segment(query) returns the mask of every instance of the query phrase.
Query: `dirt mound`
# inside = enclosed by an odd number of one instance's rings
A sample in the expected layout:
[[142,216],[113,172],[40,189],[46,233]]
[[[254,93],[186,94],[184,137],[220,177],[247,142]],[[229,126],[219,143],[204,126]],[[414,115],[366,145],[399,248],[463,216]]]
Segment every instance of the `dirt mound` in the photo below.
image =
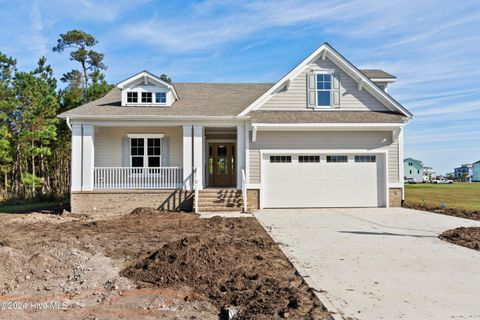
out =
[[404,203],[404,207],[419,210],[426,211],[453,216],[458,217],[475,220],[480,220],[480,210],[472,210],[453,208],[444,208],[414,203]]
[[160,210],[154,208],[146,207],[140,207],[135,209],[129,214],[135,216],[136,216],[160,214],[166,214],[166,211]]
[[476,250],[480,251],[480,227],[459,227],[459,228],[448,230],[439,235],[439,238],[446,241],[459,245]]
[[190,287],[199,293],[209,298],[214,305],[224,312],[230,307],[234,307],[238,312],[236,319],[266,319],[283,318],[306,319],[326,319],[330,318],[321,304],[271,239],[263,233],[240,238],[233,237],[221,231],[228,229],[236,229],[237,219],[212,218],[208,223],[211,229],[209,233],[187,237],[167,244],[137,264],[122,271],[121,275],[134,279],[139,283],[146,283],[162,287]]

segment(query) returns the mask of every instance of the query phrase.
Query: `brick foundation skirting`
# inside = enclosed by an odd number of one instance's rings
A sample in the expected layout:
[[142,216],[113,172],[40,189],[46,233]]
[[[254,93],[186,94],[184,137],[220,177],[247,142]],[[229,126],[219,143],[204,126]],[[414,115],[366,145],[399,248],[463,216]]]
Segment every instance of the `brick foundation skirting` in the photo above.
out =
[[260,205],[259,200],[260,202],[260,190],[258,189],[248,189],[247,192],[247,203],[248,201],[247,207],[248,211],[255,211],[259,210]]
[[389,206],[392,207],[401,207],[402,205],[402,189],[400,188],[389,188]]
[[193,202],[193,192],[181,190],[123,190],[119,191],[93,191],[71,192],[71,209],[73,213],[88,214],[126,214],[139,207],[150,207],[174,211],[180,210],[185,211],[191,211]]

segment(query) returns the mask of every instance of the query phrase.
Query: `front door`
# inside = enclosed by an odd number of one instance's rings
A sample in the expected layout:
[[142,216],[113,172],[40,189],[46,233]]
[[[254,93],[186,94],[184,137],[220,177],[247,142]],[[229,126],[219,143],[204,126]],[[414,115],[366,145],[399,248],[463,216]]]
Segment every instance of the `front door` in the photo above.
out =
[[235,143],[211,143],[209,146],[208,169],[209,179],[209,186],[216,187],[220,187],[235,186],[236,182],[236,166],[235,155],[236,157]]

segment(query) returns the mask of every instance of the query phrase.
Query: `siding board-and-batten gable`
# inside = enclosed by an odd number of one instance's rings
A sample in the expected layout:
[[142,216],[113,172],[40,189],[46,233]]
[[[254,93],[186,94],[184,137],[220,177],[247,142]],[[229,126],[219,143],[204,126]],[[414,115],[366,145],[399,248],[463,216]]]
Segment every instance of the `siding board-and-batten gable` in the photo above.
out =
[[[317,71],[328,70],[335,70],[334,75],[338,77],[340,86],[338,110],[385,111],[392,111],[388,108],[365,89],[359,90],[358,83],[340,68],[327,58],[324,61],[319,58],[289,83],[288,90],[280,90],[272,95],[269,100],[264,103],[258,110],[303,110],[307,109],[307,98],[309,95],[307,76]],[[313,107],[312,103],[308,102],[308,107]]]

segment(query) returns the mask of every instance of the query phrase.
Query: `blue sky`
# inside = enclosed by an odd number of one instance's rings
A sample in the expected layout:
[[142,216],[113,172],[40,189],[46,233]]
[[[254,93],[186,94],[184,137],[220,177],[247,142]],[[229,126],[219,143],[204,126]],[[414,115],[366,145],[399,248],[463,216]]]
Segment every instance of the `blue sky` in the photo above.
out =
[[45,55],[58,76],[76,66],[65,56],[51,51],[60,33],[77,28],[93,34],[99,41],[98,50],[106,54],[107,78],[110,82],[117,82],[143,69],[159,74],[168,73],[175,81],[210,82],[274,82],[319,46],[326,41],[360,68],[381,68],[397,76],[397,82],[390,86],[390,93],[417,116],[406,129],[405,155],[420,159],[440,173],[451,171],[458,164],[480,160],[480,1],[426,1],[301,1],[238,1],[220,0],[204,1],[102,0],[20,1],[0,0],[0,51],[17,58],[20,70],[31,70],[40,56]]

